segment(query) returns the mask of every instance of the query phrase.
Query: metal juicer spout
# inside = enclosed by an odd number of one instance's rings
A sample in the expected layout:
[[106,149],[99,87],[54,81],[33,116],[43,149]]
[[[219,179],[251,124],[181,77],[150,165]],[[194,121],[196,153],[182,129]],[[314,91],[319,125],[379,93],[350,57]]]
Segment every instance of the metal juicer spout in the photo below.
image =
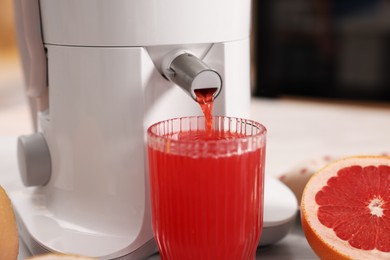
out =
[[220,92],[222,88],[222,79],[218,72],[212,69],[205,63],[201,60],[192,54],[183,51],[177,53],[170,58],[163,66],[163,72],[165,77],[179,86],[191,96],[196,101],[196,95],[195,91],[205,89],[215,89],[213,96],[215,99]]

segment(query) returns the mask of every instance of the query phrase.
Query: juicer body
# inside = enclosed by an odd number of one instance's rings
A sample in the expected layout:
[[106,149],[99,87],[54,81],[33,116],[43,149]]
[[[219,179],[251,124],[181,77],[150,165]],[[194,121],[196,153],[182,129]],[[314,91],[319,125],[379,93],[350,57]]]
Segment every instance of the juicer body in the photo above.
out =
[[[164,1],[92,0],[15,0],[22,11],[25,1],[35,1],[39,10],[39,24],[42,42],[30,40],[26,35],[26,10],[17,13],[19,21],[19,36],[29,98],[38,103],[36,117],[38,140],[31,146],[28,141],[19,145],[19,164],[25,186],[35,187],[16,187],[9,192],[17,214],[22,236],[32,253],[55,252],[78,254],[105,259],[144,259],[156,251],[152,232],[149,196],[148,166],[146,150],[146,129],[153,123],[170,118],[202,114],[200,107],[187,93],[163,76],[161,67],[166,56],[177,50],[185,50],[194,54],[220,74],[224,86],[215,102],[214,114],[249,118],[250,90],[249,47],[250,1],[235,0],[227,3],[221,0],[209,1],[204,0],[189,2],[169,0]],[[36,147],[46,147],[38,160],[34,156]],[[42,164],[51,166],[44,169],[35,167]],[[39,79],[31,80],[36,75],[43,75]],[[30,55],[31,51],[39,56]]]

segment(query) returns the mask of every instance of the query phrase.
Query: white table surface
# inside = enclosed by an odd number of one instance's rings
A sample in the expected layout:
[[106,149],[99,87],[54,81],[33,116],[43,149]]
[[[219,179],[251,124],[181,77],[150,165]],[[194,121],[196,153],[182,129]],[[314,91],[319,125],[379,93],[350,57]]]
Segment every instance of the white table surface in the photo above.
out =
[[[278,176],[301,163],[327,155],[338,157],[356,155],[390,153],[390,105],[380,106],[366,106],[337,103],[333,103],[288,99],[252,99],[252,118],[263,123],[268,128],[267,153],[267,161],[266,170],[267,174]],[[308,245],[297,220],[297,226],[283,239],[274,245],[258,249],[257,259],[318,259]],[[6,170],[5,166],[11,162],[16,163],[15,153],[8,148],[15,142],[15,136],[0,136],[0,185],[7,181]],[[25,259],[29,254],[24,244],[21,243],[19,259]],[[159,256],[153,256],[149,259],[159,259]]]

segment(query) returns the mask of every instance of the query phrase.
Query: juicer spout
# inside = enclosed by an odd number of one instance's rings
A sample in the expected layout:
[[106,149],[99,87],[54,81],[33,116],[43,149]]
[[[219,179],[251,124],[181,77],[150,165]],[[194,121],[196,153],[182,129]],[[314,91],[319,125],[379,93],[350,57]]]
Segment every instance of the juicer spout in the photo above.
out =
[[179,51],[166,57],[162,63],[162,70],[165,77],[179,86],[195,100],[196,100],[196,91],[204,89],[212,89],[214,92],[212,97],[216,98],[222,89],[222,79],[218,72],[212,69],[204,62],[194,55],[186,51]]

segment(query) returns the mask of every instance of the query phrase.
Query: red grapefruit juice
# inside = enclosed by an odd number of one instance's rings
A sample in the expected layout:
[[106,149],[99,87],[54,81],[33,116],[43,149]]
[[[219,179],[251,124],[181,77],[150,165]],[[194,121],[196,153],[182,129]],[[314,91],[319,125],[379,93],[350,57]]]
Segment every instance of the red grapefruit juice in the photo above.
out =
[[[149,144],[149,154],[153,220],[153,228],[162,259],[171,260],[199,259],[222,260],[243,260],[254,259],[262,228],[263,208],[263,180],[265,149],[265,141],[255,149],[237,153],[235,146],[240,138],[245,138],[244,134],[213,129],[210,133],[203,129],[184,131],[175,135],[175,141],[169,141],[157,148]],[[176,142],[186,144],[180,148],[172,144]],[[165,137],[169,139],[173,136],[170,132]]]

